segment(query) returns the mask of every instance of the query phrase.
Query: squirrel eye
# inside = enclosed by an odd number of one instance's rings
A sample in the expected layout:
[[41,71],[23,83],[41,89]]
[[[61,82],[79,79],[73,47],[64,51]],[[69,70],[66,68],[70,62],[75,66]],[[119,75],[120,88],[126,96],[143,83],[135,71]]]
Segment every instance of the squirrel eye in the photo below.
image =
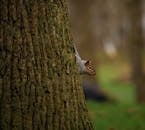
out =
[[90,64],[90,60],[86,61],[85,65],[88,66]]

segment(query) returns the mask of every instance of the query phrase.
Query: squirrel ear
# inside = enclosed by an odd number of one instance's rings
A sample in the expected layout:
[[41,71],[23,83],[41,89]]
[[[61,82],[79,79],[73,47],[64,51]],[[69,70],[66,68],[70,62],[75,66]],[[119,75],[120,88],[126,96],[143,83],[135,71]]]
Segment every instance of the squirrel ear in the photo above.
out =
[[87,66],[92,62],[89,60],[87,60],[85,64],[85,66]]

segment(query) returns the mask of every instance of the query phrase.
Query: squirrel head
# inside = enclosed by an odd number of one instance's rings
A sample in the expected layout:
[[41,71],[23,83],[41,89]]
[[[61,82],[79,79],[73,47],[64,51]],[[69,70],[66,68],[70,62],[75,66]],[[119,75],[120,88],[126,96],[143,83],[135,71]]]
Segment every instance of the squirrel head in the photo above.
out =
[[86,74],[93,76],[97,74],[96,73],[94,66],[92,64],[91,60],[87,60],[85,64],[84,63],[86,70]]

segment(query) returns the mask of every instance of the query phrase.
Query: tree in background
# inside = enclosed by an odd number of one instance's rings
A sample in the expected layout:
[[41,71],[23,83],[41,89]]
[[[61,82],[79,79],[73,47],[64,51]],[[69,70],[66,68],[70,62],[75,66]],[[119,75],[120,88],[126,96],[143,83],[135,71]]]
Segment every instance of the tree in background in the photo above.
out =
[[0,129],[3,130],[41,130],[92,130],[92,125],[89,119],[85,102],[78,74],[73,51],[73,43],[70,31],[69,22],[67,14],[66,2],[63,0],[56,1],[32,0],[28,1],[22,0],[1,0],[0,3],[0,53]]
[[129,16],[130,23],[129,30],[129,49],[131,62],[132,78],[134,83],[136,87],[137,101],[141,103],[145,103],[145,82],[143,70],[143,56],[144,48],[143,31],[142,21],[143,11],[142,0],[137,0],[139,1],[133,0],[128,0],[126,4],[127,8],[126,6]]

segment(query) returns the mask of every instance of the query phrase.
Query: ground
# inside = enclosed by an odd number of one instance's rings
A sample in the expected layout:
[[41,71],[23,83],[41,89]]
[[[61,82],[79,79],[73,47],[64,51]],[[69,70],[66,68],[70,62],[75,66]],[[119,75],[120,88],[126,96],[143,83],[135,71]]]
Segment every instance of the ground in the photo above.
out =
[[135,99],[135,88],[133,84],[130,80],[129,71],[129,66],[127,62],[123,62],[119,60],[120,61],[109,61],[105,64],[101,64],[98,73],[99,81],[103,90],[107,92],[114,100],[114,102],[110,103],[98,103],[90,101],[86,101],[89,109],[89,113],[92,119],[95,130],[145,130],[145,104],[138,104]]

